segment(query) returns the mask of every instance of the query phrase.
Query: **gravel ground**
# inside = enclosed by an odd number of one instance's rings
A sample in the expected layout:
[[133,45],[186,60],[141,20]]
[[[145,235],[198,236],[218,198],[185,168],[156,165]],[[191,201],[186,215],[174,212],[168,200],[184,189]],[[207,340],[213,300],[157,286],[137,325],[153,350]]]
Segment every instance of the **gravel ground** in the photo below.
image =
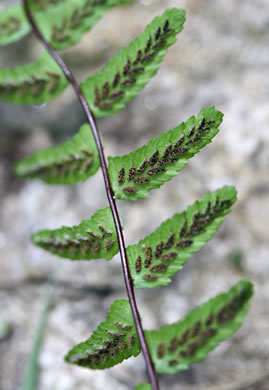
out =
[[[113,155],[127,153],[200,111],[202,106],[214,105],[225,114],[220,134],[175,178],[144,200],[135,202],[119,202],[119,208],[124,224],[127,244],[133,243],[152,231],[164,220],[210,191],[226,184],[236,185],[238,192],[238,202],[215,236],[174,278],[170,286],[152,291],[137,290],[138,302],[145,328],[155,328],[175,321],[195,306],[218,293],[229,288],[240,279],[250,279],[255,285],[255,296],[245,324],[231,339],[221,345],[204,361],[183,372],[170,376],[163,375],[160,379],[161,389],[178,390],[264,390],[269,389],[268,367],[269,363],[269,289],[268,285],[269,261],[268,235],[269,227],[269,130],[269,79],[267,75],[269,60],[269,5],[267,0],[250,1],[198,0],[136,0],[132,6],[110,10],[79,45],[61,54],[81,80],[102,67],[107,60],[139,33],[152,18],[170,7],[181,7],[187,9],[187,21],[177,43],[171,47],[157,76],[124,111],[110,118],[97,121],[103,136],[106,154]],[[77,224],[107,204],[100,171],[87,182],[70,188],[47,186],[40,182],[23,182],[14,177],[12,168],[15,161],[41,148],[56,144],[73,135],[85,120],[82,112],[70,88],[56,101],[46,106],[32,107],[18,107],[0,103],[0,204],[0,322],[10,325],[11,333],[0,341],[0,390],[18,390],[20,386],[43,304],[47,280],[56,263],[59,270],[53,303],[48,320],[40,361],[40,374],[38,390],[127,390],[134,388],[135,384],[147,381],[143,358],[131,359],[109,370],[97,372],[66,365],[62,358],[73,345],[87,338],[104,318],[113,300],[125,297],[119,257],[108,263],[98,261],[89,263],[62,261],[34,247],[29,240],[30,233],[40,229]],[[30,35],[20,42],[1,49],[0,66],[5,67],[27,62],[37,57],[41,48]],[[11,1],[2,1],[0,8]]]

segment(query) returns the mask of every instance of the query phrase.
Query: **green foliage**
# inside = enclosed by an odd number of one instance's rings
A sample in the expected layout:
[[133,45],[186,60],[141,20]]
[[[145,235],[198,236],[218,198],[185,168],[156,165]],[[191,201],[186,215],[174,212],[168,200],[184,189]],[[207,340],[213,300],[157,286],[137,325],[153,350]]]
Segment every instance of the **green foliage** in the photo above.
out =
[[28,0],[30,6],[32,11],[36,12],[40,11],[44,11],[43,12],[55,7],[61,4],[68,3],[68,0]]
[[96,173],[100,166],[99,156],[91,129],[89,125],[85,124],[80,129],[79,133],[75,135],[72,139],[56,147],[47,149],[40,151],[25,159],[16,164],[15,170],[17,175],[24,178],[38,178],[49,184],[73,184],[81,180],[84,181]]
[[[85,32],[88,32],[103,15],[108,8],[131,3],[134,0],[107,0],[103,1],[97,0],[31,0],[29,3],[31,10],[35,12],[35,19],[42,33],[49,43],[57,50],[67,48],[79,42]],[[23,8],[19,6],[12,6],[5,9],[0,14],[0,45],[5,45],[16,41],[22,38],[29,33],[31,29],[24,12]]]
[[30,32],[30,27],[25,17],[23,9],[19,6],[12,6],[3,10],[0,14],[0,46],[9,44],[14,42],[20,39],[26,35]]
[[45,50],[39,59],[34,63],[7,69],[0,69],[0,100],[6,101],[12,103],[19,104],[35,104],[48,103],[56,97],[60,95],[67,86],[67,81],[60,68],[50,55]]
[[163,184],[175,176],[178,172],[184,168],[190,158],[200,151],[201,148],[210,143],[212,139],[218,132],[218,128],[222,120],[223,114],[213,107],[202,109],[197,117],[192,116],[186,122],[175,128],[150,141],[145,145],[134,151],[124,156],[109,157],[109,173],[112,180],[112,184],[116,199],[135,200],[145,198],[148,196],[150,190],[158,188]]
[[82,221],[78,226],[70,227],[64,227],[54,230],[43,230],[32,235],[32,240],[34,244],[52,253],[62,257],[74,260],[87,260],[104,258],[109,261],[119,250],[118,245],[114,222],[110,208],[99,209],[91,218],[92,219]]
[[128,301],[122,299],[114,301],[107,316],[105,321],[101,323],[88,340],[77,345],[69,352],[65,358],[66,362],[93,369],[102,369],[111,367],[133,356],[137,356],[140,352],[140,344],[138,340],[130,306]]
[[197,201],[183,212],[174,216],[166,221],[154,232],[140,241],[138,244],[129,246],[127,250],[128,261],[132,277],[134,281],[134,286],[138,288],[151,288],[166,285],[171,281],[170,277],[180,270],[194,252],[199,251],[202,246],[214,235],[220,225],[223,221],[225,215],[231,211],[231,206],[236,200],[236,190],[232,187],[225,186],[213,193],[208,193],[199,201]]
[[[241,327],[249,307],[249,302],[253,292],[252,284],[248,281],[241,281],[230,289],[227,293],[223,293],[196,308],[182,320],[171,325],[166,325],[159,330],[145,331],[147,342],[156,368],[159,373],[174,373],[180,370],[187,369],[190,364],[203,360],[220,342],[225,340]],[[137,336],[129,302],[125,300],[116,300],[112,305],[105,322],[101,323],[89,339],[75,346],[64,359],[68,362],[92,369],[104,369],[115,365],[132,356],[136,356],[140,353],[141,349]],[[151,389],[150,385],[137,385],[136,390]]]
[[[127,288],[149,288],[167,285],[174,274],[180,270],[194,252],[198,251],[215,233],[236,200],[236,189],[226,186],[213,193],[209,193],[182,212],[163,222],[157,230],[136,244],[127,247],[127,256],[132,280],[126,279]],[[199,150],[209,143],[218,132],[223,115],[213,107],[204,107],[196,117],[192,116],[184,123],[152,140],[140,148],[124,156],[110,157],[108,171],[115,198],[126,200],[134,200],[146,198],[151,190],[158,188],[177,174]],[[146,339],[157,370],[161,373],[176,373],[205,358],[211,350],[234,333],[243,323],[253,291],[252,283],[242,280],[226,293],[221,294],[195,309],[179,322],[153,331],[146,331]],[[156,17],[140,36],[134,40],[105,66],[102,71],[90,77],[81,84],[81,90],[97,119],[118,113],[143,88],[156,73],[168,49],[176,40],[176,35],[182,30],[185,19],[185,10],[175,8],[166,10],[162,16]],[[86,180],[97,171],[100,165],[99,156],[90,125],[84,125],[72,139],[56,147],[40,151],[16,164],[16,173],[23,178],[38,178],[49,184],[71,184]],[[101,323],[89,339],[75,346],[65,357],[66,362],[93,369],[109,368],[132,356],[137,356],[141,349],[129,300],[117,300],[112,304],[105,321]],[[122,233],[120,228],[117,235],[111,208],[99,209],[90,219],[81,222],[78,226],[41,231],[32,235],[32,243],[58,256],[74,260],[111,259],[119,250],[118,238]],[[108,8],[129,3],[134,0],[29,0],[31,10],[43,36],[56,49],[63,49],[79,42],[83,34],[91,29]],[[0,100],[18,104],[37,104],[49,102],[62,93],[68,83],[61,69],[48,53],[44,52],[35,63],[8,69],[0,69]],[[0,46],[19,40],[31,30],[22,7],[9,7],[0,14]],[[36,387],[38,359],[48,307],[46,303],[23,388],[28,390]],[[134,390],[151,390],[152,386],[148,384],[139,384]],[[113,196],[111,189],[107,187],[108,196]]]
[[185,10],[173,8],[166,10],[162,16],[156,17],[143,33],[130,43],[129,46],[119,52],[117,56],[110,60],[104,68],[98,73],[84,81],[81,85],[82,90],[94,114],[97,118],[109,116],[123,109],[128,102],[135,97],[138,93],[158,71],[160,62],[162,61],[168,49],[176,40],[176,35],[183,29],[183,25],[185,21]]
[[107,9],[116,6],[130,3],[130,0],[107,0],[103,1],[95,0],[67,0],[61,3],[50,9],[45,13],[41,14],[37,21],[41,28],[42,33],[54,48],[58,50],[72,46],[80,41],[84,33],[89,31],[104,14]]
[[196,308],[182,320],[174,324],[165,326],[159,330],[155,331],[146,331],[146,337],[156,369],[160,373],[167,373],[171,374],[188,368],[190,364],[200,361],[206,358],[209,352],[215,348],[219,343],[225,340],[240,328],[244,320],[249,307],[249,302],[253,292],[253,285],[248,281],[240,281],[226,293],[221,294]]

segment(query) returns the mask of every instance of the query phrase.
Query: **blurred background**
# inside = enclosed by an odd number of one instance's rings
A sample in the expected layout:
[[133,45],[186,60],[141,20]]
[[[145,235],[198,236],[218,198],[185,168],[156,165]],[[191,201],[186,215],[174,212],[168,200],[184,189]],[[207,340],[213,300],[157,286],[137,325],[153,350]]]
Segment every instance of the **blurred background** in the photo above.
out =
[[[161,222],[199,198],[225,184],[234,185],[238,188],[238,201],[216,235],[199,253],[194,255],[167,287],[152,290],[137,290],[137,298],[145,329],[152,329],[176,321],[195,306],[229,288],[240,279],[250,279],[255,285],[255,296],[245,324],[232,338],[222,344],[204,361],[183,372],[170,376],[160,375],[161,389],[230,390],[269,390],[269,342],[269,246],[268,242],[269,222],[269,49],[269,4],[267,0],[213,0],[137,0],[130,6],[111,9],[82,40],[80,44],[60,54],[80,80],[102,68],[106,61],[143,30],[146,24],[169,7],[181,7],[187,9],[185,28],[167,54],[158,74],[138,97],[128,104],[125,110],[110,118],[99,120],[98,124],[104,140],[106,155],[114,155],[127,153],[199,112],[202,106],[214,105],[225,114],[219,135],[193,159],[179,175],[156,191],[152,191],[148,199],[135,202],[118,202],[125,229],[126,244],[134,243],[157,228]],[[125,297],[119,256],[110,261],[73,262],[52,256],[33,246],[29,239],[31,233],[41,229],[77,224],[107,204],[101,172],[86,182],[70,187],[47,186],[39,181],[22,182],[13,173],[13,163],[37,150],[60,143],[76,133],[86,119],[70,87],[60,98],[48,105],[19,107],[0,103],[0,339],[0,390],[18,390],[21,385],[44,302],[47,282],[53,269],[57,266],[57,279],[40,358],[39,390],[130,390],[147,379],[142,357],[131,359],[109,370],[96,372],[65,364],[62,358],[72,346],[86,339],[104,318],[113,300]],[[16,66],[37,59],[42,47],[30,34],[20,42],[0,48],[0,67]],[[14,2],[1,0],[0,10]]]

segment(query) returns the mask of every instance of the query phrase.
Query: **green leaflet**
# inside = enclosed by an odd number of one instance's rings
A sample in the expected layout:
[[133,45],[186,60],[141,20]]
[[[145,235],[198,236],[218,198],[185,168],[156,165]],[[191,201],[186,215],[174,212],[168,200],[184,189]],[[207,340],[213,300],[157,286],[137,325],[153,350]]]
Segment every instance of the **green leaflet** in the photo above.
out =
[[3,10],[0,14],[0,46],[9,44],[13,42],[17,41],[29,33],[31,29],[27,21],[22,7],[18,6],[12,6]]
[[140,384],[136,386],[134,390],[152,390],[152,386],[148,384]]
[[132,315],[131,309],[128,301],[121,299],[113,302],[104,322],[100,323],[98,327],[89,339],[77,345],[66,355],[65,360],[68,362],[92,369],[102,369],[111,367],[132,356],[137,356],[140,352],[141,349]]
[[[51,8],[58,8],[56,7],[60,5],[62,6],[64,5],[70,7],[69,3],[70,4],[80,3],[79,2],[78,0],[74,1],[70,0],[28,0],[31,7],[34,11],[42,11],[46,10],[46,11]],[[83,0],[82,4],[87,8],[87,7],[106,8],[114,6],[122,5],[131,3],[134,0]]]
[[192,116],[186,122],[175,128],[150,141],[145,145],[134,151],[124,156],[109,157],[109,172],[116,199],[127,200],[134,200],[146,198],[150,190],[158,188],[163,184],[168,181],[184,168],[190,158],[194,156],[202,147],[211,142],[212,138],[218,133],[218,128],[222,120],[223,114],[213,107],[202,109],[197,117]]
[[[117,6],[131,3],[134,0],[106,0],[102,1],[98,0],[33,0],[29,2],[32,11],[35,11],[35,19],[43,35],[55,49],[63,49],[72,46],[80,41],[84,33],[90,30],[94,25],[104,14],[106,9]],[[6,8],[0,15],[0,45],[5,45],[16,41],[22,38],[30,32],[31,28],[25,15],[23,7],[17,6]]]
[[32,10],[37,12],[38,11],[43,11],[43,12],[60,4],[66,3],[69,1],[67,0],[28,0],[29,5],[30,5]]
[[36,104],[47,103],[49,102],[61,94],[68,84],[66,79],[58,65],[50,55],[45,50],[39,59],[35,62],[31,64],[5,69],[0,69],[0,100],[18,104]]
[[230,208],[236,200],[236,190],[232,187],[225,186],[213,193],[208,193],[199,201],[197,201],[183,212],[174,216],[166,221],[155,231],[135,245],[132,245],[127,248],[127,254],[131,275],[134,281],[134,286],[138,288],[151,288],[166,285],[171,281],[171,276],[178,272],[187,261],[193,253],[199,251],[202,246],[214,235],[220,225],[223,221],[225,215],[230,212]]
[[38,178],[50,184],[73,184],[81,180],[85,181],[97,171],[100,165],[98,153],[92,132],[90,126],[86,124],[80,128],[79,133],[75,135],[72,139],[56,147],[42,150],[23,160],[17,163],[15,169],[18,176],[25,178]]
[[111,60],[107,64],[100,72],[89,78],[81,84],[82,90],[93,112],[96,117],[105,117],[116,113],[124,108],[127,102],[134,98],[138,93],[158,71],[160,62],[163,60],[169,46],[173,44],[176,40],[176,35],[183,29],[183,25],[185,21],[185,10],[173,8],[166,10],[162,16],[155,18],[151,24],[147,26],[145,31],[138,37],[129,44],[129,46],[122,50]]
[[159,373],[167,373],[171,374],[188,368],[190,364],[200,361],[207,357],[208,353],[216,347],[220,342],[225,340],[241,327],[249,307],[249,302],[253,292],[253,287],[250,281],[240,281],[226,293],[221,294],[196,308],[182,320],[174,324],[165,326],[157,331],[146,331],[146,337],[154,364],[156,369]]
[[84,33],[90,30],[95,25],[98,20],[102,18],[108,8],[130,3],[130,0],[106,0],[102,1],[98,0],[70,0],[63,2],[59,2],[59,4],[46,12],[47,13],[42,13],[38,19],[38,23],[43,34],[53,47],[58,50],[72,46],[80,41]]
[[91,218],[92,219],[82,221],[78,226],[70,227],[64,227],[54,230],[43,230],[32,235],[32,242],[36,245],[59,256],[73,260],[87,260],[105,258],[106,260],[110,260],[119,251],[116,233],[111,211],[109,207],[98,210]]

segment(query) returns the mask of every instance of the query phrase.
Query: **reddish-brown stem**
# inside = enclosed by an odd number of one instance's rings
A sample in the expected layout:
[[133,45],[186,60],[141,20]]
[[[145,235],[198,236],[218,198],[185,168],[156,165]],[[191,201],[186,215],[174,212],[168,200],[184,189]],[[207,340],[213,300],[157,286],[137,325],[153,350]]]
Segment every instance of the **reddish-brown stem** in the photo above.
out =
[[153,390],[159,390],[159,386],[157,376],[155,370],[149,351],[146,341],[136,302],[133,285],[133,281],[131,277],[127,259],[125,243],[116,203],[111,185],[104,153],[97,126],[95,120],[77,81],[70,70],[59,56],[57,52],[53,49],[43,36],[40,31],[34,19],[29,7],[27,0],[22,0],[27,18],[32,28],[33,32],[46,48],[61,68],[70,84],[73,88],[84,110],[90,125],[92,129],[99,155],[101,167],[104,179],[107,196],[112,213],[116,229],[120,252],[122,266],[126,289],[133,315],[133,316],[145,361],[149,377]]

